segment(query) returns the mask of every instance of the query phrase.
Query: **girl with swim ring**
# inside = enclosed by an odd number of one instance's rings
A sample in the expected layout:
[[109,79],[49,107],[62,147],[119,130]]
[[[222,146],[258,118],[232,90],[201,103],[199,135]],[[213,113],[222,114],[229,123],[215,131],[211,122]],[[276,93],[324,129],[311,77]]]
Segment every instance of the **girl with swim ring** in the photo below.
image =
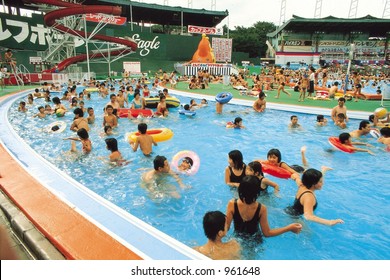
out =
[[226,167],[225,172],[225,183],[231,187],[238,187],[242,179],[246,174],[245,175],[246,169],[246,165],[243,161],[243,157],[242,153],[238,150],[232,150],[228,155],[228,161],[229,165]]
[[294,174],[292,177],[296,182],[298,188],[293,205],[288,207],[287,211],[293,215],[304,215],[305,219],[326,225],[332,226],[340,223],[344,223],[344,221],[340,219],[330,220],[319,217],[314,214],[314,211],[317,207],[318,203],[315,195],[315,191],[321,190],[324,183],[323,180],[323,173],[315,169],[309,169],[305,171],[300,179],[298,175]]
[[260,191],[262,192],[266,192],[268,187],[269,186],[273,187],[275,195],[277,195],[278,194],[280,189],[278,184],[264,177],[264,175],[262,171],[262,167],[260,163],[256,161],[254,161],[249,163],[246,169],[246,175],[253,175],[257,177],[260,181]]

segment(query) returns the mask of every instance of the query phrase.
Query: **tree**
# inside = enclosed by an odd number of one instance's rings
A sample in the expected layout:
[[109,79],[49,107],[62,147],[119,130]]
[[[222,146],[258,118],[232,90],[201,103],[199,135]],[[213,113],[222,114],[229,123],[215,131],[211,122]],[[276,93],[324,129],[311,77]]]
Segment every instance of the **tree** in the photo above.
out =
[[[252,27],[247,28],[240,26],[236,26],[234,30],[229,30],[230,36],[233,40],[233,50],[239,52],[244,52],[249,53],[249,57],[264,57],[267,49],[266,41],[267,39],[267,33],[273,32],[276,28],[275,24],[268,22],[256,22]],[[224,33],[225,31],[225,25],[224,27]],[[227,26],[226,29],[227,32]]]

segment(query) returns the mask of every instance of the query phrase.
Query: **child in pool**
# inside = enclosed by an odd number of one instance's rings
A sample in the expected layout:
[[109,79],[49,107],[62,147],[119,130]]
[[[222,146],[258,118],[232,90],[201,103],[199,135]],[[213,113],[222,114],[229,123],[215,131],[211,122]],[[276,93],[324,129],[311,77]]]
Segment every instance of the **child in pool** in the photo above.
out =
[[188,171],[192,168],[193,164],[193,160],[189,157],[184,157],[181,163],[178,167],[178,170],[181,171]]
[[[272,149],[268,151],[267,156],[267,160],[257,160],[258,162],[267,164],[280,167],[287,170],[288,171],[292,174],[298,174],[298,173],[303,171],[305,169],[304,168],[297,165],[291,166],[286,163],[281,161],[282,158],[281,153],[278,149]],[[301,149],[302,162],[305,167],[307,166],[307,162],[305,154],[306,150],[307,149],[304,145]]]
[[265,192],[269,186],[273,187],[275,195],[277,195],[278,194],[280,189],[278,184],[272,181],[267,178],[265,178],[263,173],[261,164],[257,161],[254,161],[249,163],[246,169],[246,175],[253,175],[260,179],[260,190],[261,192]]
[[87,154],[91,152],[92,148],[92,144],[90,138],[89,140],[89,135],[86,129],[82,128],[79,128],[81,129],[77,130],[77,135],[80,137],[78,138],[71,137],[63,139],[66,140],[72,140],[71,145],[71,151],[73,152],[77,152],[76,143],[75,141],[80,141],[82,144],[82,149],[83,153]]
[[346,128],[347,124],[346,126],[346,119],[344,114],[343,113],[339,113],[338,115],[337,113],[337,118],[335,122],[335,125],[338,126],[343,129]]
[[32,117],[46,118],[44,117],[46,117],[45,108],[43,106],[39,106],[38,109],[39,112]]
[[157,146],[157,143],[156,143],[151,135],[147,134],[147,124],[145,123],[142,123],[138,124],[138,130],[140,134],[136,139],[136,141],[134,142],[130,140],[130,144],[134,152],[136,152],[139,146],[145,156],[150,156],[152,152],[152,145]]
[[326,126],[327,124],[327,119],[323,117],[325,116],[323,115],[317,115],[317,121],[316,125],[319,126]]
[[227,242],[223,242],[222,238],[226,236],[228,230],[226,224],[226,216],[222,212],[218,211],[210,211],[205,214],[203,218],[203,227],[205,235],[208,239],[207,243],[201,246],[194,247],[195,250],[214,260],[231,260],[240,259],[240,254],[241,248],[239,243],[234,239],[232,239]]
[[88,123],[89,124],[93,124],[95,121],[94,109],[92,107],[88,107],[87,111],[88,115],[87,117]]
[[26,107],[26,102],[22,101],[19,103],[18,110],[20,112],[27,112],[28,109]]
[[226,126],[226,128],[230,128],[241,129],[246,127],[243,125],[243,121],[241,117],[236,117],[233,123],[232,122],[228,122]]
[[380,129],[380,132],[382,136],[377,140],[378,142],[386,145],[386,151],[390,151],[390,127],[384,127]]
[[112,105],[107,105],[105,109],[106,109],[106,114],[103,119],[103,126],[110,125],[113,129],[117,127],[118,123],[117,117],[114,114],[114,109]]
[[372,145],[367,143],[359,142],[352,142],[352,138],[350,134],[348,133],[342,133],[339,135],[339,139],[340,143],[348,149],[352,149],[353,151],[366,152],[372,155],[375,155],[371,150],[354,147],[354,145],[364,145],[368,147],[372,147]]
[[125,165],[130,162],[125,160],[124,160],[119,150],[118,149],[118,143],[116,139],[114,138],[107,138],[106,140],[105,138],[106,147],[111,153],[109,156],[109,158],[110,162],[115,164],[119,166]]

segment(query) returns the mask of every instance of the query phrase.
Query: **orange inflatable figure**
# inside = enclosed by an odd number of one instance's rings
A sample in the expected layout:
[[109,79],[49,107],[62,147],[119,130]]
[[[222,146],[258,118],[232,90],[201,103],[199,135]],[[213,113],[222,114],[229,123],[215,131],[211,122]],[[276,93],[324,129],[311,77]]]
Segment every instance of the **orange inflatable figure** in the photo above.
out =
[[209,41],[209,39],[210,38],[206,37],[206,34],[202,34],[202,38],[198,46],[198,48],[194,54],[192,58],[191,63],[215,63],[215,57]]

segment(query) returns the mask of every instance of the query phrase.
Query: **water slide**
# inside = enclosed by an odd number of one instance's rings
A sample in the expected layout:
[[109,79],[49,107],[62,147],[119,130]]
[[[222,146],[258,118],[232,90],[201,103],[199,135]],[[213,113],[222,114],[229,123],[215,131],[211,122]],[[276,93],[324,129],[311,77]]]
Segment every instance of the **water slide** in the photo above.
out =
[[[69,16],[85,14],[97,14],[99,13],[117,16],[121,15],[121,7],[93,5],[83,5],[60,1],[61,0],[26,0],[25,2],[40,4],[45,4],[54,6],[63,7],[48,13],[44,16],[44,21],[46,25],[64,33],[83,38],[90,37],[91,33],[78,30],[74,30],[67,27],[56,21],[57,20]],[[89,59],[104,57],[110,54],[110,56],[115,56],[128,53],[135,52],[137,48],[137,43],[131,39],[124,39],[97,34],[95,34],[89,39],[115,43],[125,46],[122,48],[117,48],[109,52],[89,53]],[[59,63],[57,69],[55,67],[44,71],[53,73],[57,70],[61,71],[65,69],[70,65],[79,62],[87,60],[87,54],[82,54],[68,58]]]

